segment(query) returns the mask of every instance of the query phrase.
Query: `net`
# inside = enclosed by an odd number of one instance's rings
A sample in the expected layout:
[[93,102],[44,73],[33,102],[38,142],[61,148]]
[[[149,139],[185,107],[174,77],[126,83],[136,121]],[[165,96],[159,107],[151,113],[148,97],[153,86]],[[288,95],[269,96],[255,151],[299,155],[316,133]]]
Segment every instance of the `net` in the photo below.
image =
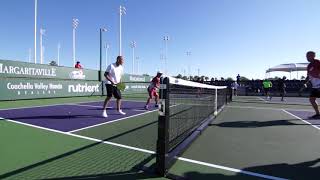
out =
[[231,100],[231,90],[225,86],[214,86],[192,82],[184,80],[167,77],[161,80],[160,96],[161,104],[158,125],[157,157],[157,170],[160,175],[165,175],[167,171],[175,161],[175,156],[180,155],[200,133],[201,131],[205,129],[215,116],[223,109],[224,105]]

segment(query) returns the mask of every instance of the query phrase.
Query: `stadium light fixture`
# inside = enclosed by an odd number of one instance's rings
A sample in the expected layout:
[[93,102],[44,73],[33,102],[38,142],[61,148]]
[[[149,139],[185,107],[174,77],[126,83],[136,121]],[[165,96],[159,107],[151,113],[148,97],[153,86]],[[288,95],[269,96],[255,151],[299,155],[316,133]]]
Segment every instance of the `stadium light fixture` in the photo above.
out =
[[163,39],[165,43],[165,55],[164,59],[165,67],[165,74],[167,74],[168,73],[167,68],[167,61],[168,57],[167,59],[168,51],[168,42],[170,39],[171,38],[167,35],[163,37]]
[[73,18],[72,22],[73,30],[73,66],[75,65],[76,61],[76,46],[75,48],[76,44],[76,37],[75,33],[76,35],[76,30],[79,24],[79,20],[77,18]]
[[57,63],[59,67],[60,65],[60,52],[61,46],[60,41],[57,46]]
[[119,54],[121,57],[122,53],[122,15],[125,15],[126,13],[126,8],[122,6],[120,6],[119,11]]
[[37,0],[35,0],[35,7],[34,11],[35,9],[34,16],[34,62],[36,65],[37,61],[37,3],[38,5]]

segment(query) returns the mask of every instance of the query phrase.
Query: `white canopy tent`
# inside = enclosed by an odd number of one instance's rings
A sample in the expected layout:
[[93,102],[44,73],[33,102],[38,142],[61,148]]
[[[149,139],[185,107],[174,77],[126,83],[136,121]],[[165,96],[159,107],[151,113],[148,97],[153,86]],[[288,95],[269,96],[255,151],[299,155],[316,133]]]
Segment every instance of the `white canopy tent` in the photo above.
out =
[[298,79],[299,79],[298,75],[299,76],[298,72],[301,71],[307,71],[307,67],[309,63],[291,63],[289,64],[282,64],[272,67],[267,70],[266,71],[266,72],[269,76],[270,78],[270,73],[273,72],[289,72],[290,74],[290,80],[291,78],[291,73],[293,72],[297,72],[297,80]]

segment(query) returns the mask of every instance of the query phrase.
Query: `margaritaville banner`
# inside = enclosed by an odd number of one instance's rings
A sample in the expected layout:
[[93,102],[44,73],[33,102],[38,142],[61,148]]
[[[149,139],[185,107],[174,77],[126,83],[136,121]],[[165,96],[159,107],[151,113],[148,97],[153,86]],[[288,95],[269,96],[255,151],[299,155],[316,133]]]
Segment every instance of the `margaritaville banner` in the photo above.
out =
[[[16,77],[37,78],[48,79],[46,78],[57,79],[62,79],[83,80],[99,80],[99,72],[96,70],[83,69],[79,69],[68,67],[54,66],[39,64],[7,60],[0,60],[0,78],[7,77]],[[122,81],[127,82],[151,82],[151,76],[139,75],[124,74]],[[102,70],[102,80],[105,79],[103,75],[105,70]]]
[[0,77],[17,77],[38,78],[42,78],[65,79],[88,80],[98,80],[98,71],[94,70],[83,69],[79,69],[67,67],[54,66],[37,64],[22,62],[6,60],[0,60]]
[[15,78],[0,78],[0,90],[1,94],[0,96],[0,100],[5,100],[28,99],[44,98],[59,97],[82,96],[97,95],[101,95],[101,82],[97,81],[79,81],[65,80],[43,79],[37,79]]

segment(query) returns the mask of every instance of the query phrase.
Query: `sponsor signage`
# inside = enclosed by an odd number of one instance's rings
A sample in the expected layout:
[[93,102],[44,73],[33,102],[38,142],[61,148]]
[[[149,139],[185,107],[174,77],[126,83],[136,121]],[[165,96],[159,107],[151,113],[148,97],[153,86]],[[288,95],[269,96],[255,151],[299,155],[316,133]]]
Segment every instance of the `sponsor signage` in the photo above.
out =
[[152,78],[151,76],[137,75],[126,74],[121,78],[123,78],[122,81],[125,82],[149,82],[153,79]]
[[101,95],[101,85],[100,87],[101,82],[97,81],[81,81],[61,80],[43,79],[39,80],[35,79],[9,78],[2,78],[0,82],[0,89],[1,93],[0,100],[4,100],[27,99],[43,98],[58,97],[83,96],[88,96],[92,94],[95,95]]
[[66,79],[89,80],[98,80],[98,71],[94,70],[83,69],[79,69],[68,67],[55,66],[36,64],[23,62],[4,60],[0,60],[0,77],[16,77],[39,78],[43,78],[48,79],[46,78],[61,79]]

